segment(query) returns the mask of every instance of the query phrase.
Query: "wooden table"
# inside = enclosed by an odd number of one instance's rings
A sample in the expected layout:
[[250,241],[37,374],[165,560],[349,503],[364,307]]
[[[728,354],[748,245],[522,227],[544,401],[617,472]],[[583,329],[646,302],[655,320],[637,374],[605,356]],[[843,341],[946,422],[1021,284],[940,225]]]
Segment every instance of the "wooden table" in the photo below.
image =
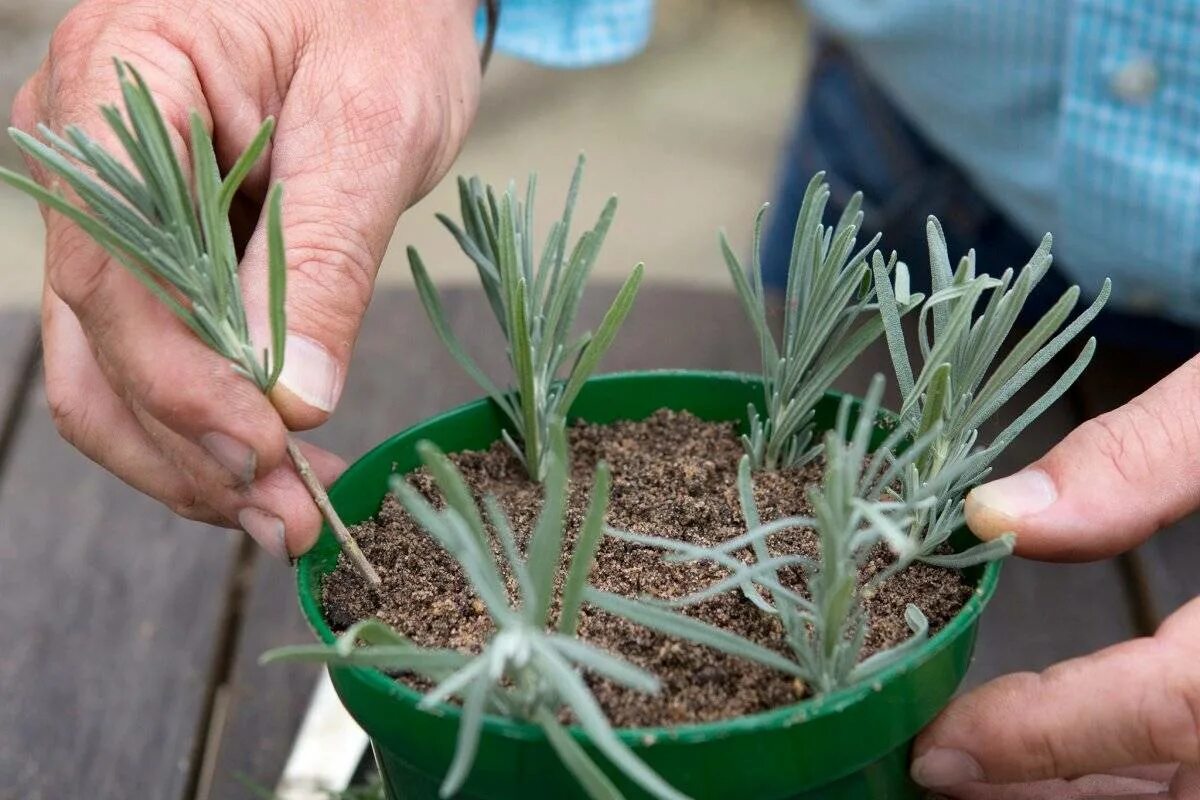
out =
[[[243,535],[183,521],[128,488],[66,445],[56,434],[41,390],[35,317],[30,313],[0,314],[0,758],[0,800],[236,798],[253,796],[239,776],[272,787],[278,777],[317,673],[304,665],[258,667],[255,660],[265,649],[310,638],[296,607],[290,569],[258,552]],[[970,685],[1009,671],[1033,669],[1145,632],[1199,589],[1200,545],[1192,522],[1176,526],[1128,558],[1086,565],[1050,566],[1012,560],[1006,568],[999,592],[985,617]],[[395,290],[377,297],[368,316],[339,412],[312,440],[351,458],[410,423],[481,394],[438,344],[413,294]],[[605,364],[607,370],[670,367],[756,369],[757,351],[732,295],[653,286],[645,290]],[[1160,370],[1141,361],[1110,370],[1101,355],[1084,384],[1050,412],[1006,454],[1001,469],[1011,469],[1037,456],[1080,420],[1119,403],[1155,379]],[[503,375],[492,321],[478,292],[458,289],[445,296],[451,323],[492,374]],[[869,372],[888,369],[881,349],[872,352],[841,385],[861,392]],[[613,291],[593,287],[583,317],[593,325]]]

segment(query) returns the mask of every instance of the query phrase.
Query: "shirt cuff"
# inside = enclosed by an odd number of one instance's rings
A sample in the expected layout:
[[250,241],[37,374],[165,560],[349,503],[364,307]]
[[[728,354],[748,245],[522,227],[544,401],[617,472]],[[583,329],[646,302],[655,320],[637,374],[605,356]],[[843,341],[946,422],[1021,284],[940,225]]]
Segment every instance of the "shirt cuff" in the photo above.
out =
[[[654,0],[501,0],[501,11],[495,46],[497,51],[545,66],[561,68],[589,67],[627,59],[645,48],[653,27]],[[479,21],[480,36],[487,29],[482,9]]]

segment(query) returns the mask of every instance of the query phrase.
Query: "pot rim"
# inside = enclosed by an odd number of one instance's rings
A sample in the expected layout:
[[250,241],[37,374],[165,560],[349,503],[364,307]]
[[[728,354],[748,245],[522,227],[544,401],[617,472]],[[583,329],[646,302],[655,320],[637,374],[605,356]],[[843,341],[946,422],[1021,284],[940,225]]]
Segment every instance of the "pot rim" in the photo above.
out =
[[[614,729],[624,740],[645,743],[666,740],[684,743],[710,741],[745,732],[787,727],[836,714],[879,691],[899,677],[921,666],[973,627],[997,586],[1002,561],[985,564],[972,594],[961,610],[939,631],[905,658],[869,679],[826,695],[807,699],[791,705],[727,719],[669,727],[659,726]],[[359,464],[393,448],[398,439],[414,437],[424,429],[444,425],[457,415],[493,405],[485,396],[431,416],[385,439],[355,461],[330,488],[331,499],[344,481],[352,480]],[[296,582],[301,608],[310,627],[323,643],[331,644],[337,638],[323,616],[318,584],[312,580],[316,570],[312,550],[297,561]],[[730,371],[663,369],[607,373],[588,379],[587,384],[614,383],[648,378],[681,377],[706,379],[721,383],[734,382],[761,384],[760,376]],[[353,673],[370,688],[395,701],[416,706],[423,694],[372,667],[339,666],[330,668]],[[484,721],[485,733],[526,740],[543,739],[544,735],[538,726],[488,713]],[[443,703],[425,712],[432,716],[456,719],[462,714],[459,706]],[[577,725],[568,729],[579,738],[588,738]],[[841,397],[844,393],[831,391],[826,394]]]

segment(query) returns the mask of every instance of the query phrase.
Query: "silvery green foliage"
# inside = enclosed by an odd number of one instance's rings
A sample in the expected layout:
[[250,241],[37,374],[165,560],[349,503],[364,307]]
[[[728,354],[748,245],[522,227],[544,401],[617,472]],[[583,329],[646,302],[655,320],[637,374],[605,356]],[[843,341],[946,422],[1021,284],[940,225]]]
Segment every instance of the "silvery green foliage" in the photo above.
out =
[[[504,438],[535,481],[545,480],[552,424],[563,424],[571,405],[611,343],[632,306],[644,269],[639,263],[621,289],[596,331],[570,339],[586,282],[616,210],[616,197],[607,202],[594,228],[585,232],[568,253],[569,231],[584,164],[580,156],[561,218],[551,224],[541,256],[535,261],[533,242],[533,208],[537,176],[530,175],[523,204],[511,183],[502,198],[477,178],[459,180],[462,227],[443,215],[437,215],[475,265],[487,299],[504,336],[515,388],[502,392],[467,354],[450,328],[440,300],[417,251],[409,246],[408,255],[417,290],[434,328],[452,355],[490,396],[508,418],[520,445],[505,431]],[[566,380],[558,380],[565,369]]]
[[[241,186],[269,143],[275,125],[268,117],[227,173],[222,176],[213,141],[197,111],[189,114],[191,164],[177,156],[169,128],[147,84],[131,64],[114,60],[123,106],[101,105],[108,136],[120,146],[108,149],[82,129],[69,124],[60,136],[43,124],[38,127],[39,139],[12,128],[10,134],[19,148],[35,163],[78,196],[78,206],[57,189],[48,189],[23,175],[0,167],[0,179],[72,221],[178,318],[202,342],[265,393],[271,390],[282,372],[287,327],[285,307],[287,274],[282,217],[282,186],[276,183],[267,194],[263,209],[266,230],[269,347],[260,348],[251,337],[239,274],[239,260],[228,215]],[[299,474],[351,563],[370,586],[380,581],[340,519],[295,440],[288,437],[288,452]]]
[[[158,104],[138,71],[126,62],[114,61],[123,104],[100,107],[110,135],[121,147],[121,152],[107,150],[87,132],[69,125],[62,136],[39,124],[40,140],[14,128],[8,131],[21,151],[77,194],[85,208],[78,207],[59,192],[45,188],[24,175],[0,168],[0,179],[70,219],[130,273],[210,348],[233,363],[236,369],[265,392],[271,389],[282,370],[286,324],[285,315],[286,269],[281,217],[281,184],[273,186],[264,205],[268,236],[270,349],[261,351],[251,340],[238,273],[238,259],[229,220],[231,206],[244,179],[262,155],[274,130],[274,120],[268,117],[228,173],[222,178],[211,137],[197,112],[190,113],[191,165],[180,163]],[[194,179],[189,186],[189,167]]]
[[[765,613],[779,616],[794,658],[790,660],[726,632],[703,639],[697,632],[702,623],[669,610],[588,590],[589,601],[641,624],[696,641],[781,670],[804,680],[820,695],[865,679],[899,660],[927,638],[928,622],[920,610],[910,604],[905,615],[913,635],[898,646],[859,661],[869,624],[862,603],[865,591],[871,591],[898,571],[901,559],[910,556],[913,544],[906,533],[914,510],[903,501],[883,499],[887,487],[925,452],[934,436],[919,438],[898,453],[911,431],[901,424],[872,452],[870,447],[883,391],[883,376],[875,376],[853,426],[850,421],[852,401],[846,397],[840,405],[835,426],[824,438],[825,473],[820,487],[809,494],[815,516],[783,518],[762,524],[754,501],[749,456],[740,462],[738,488],[748,532],[711,549],[652,536],[609,530],[611,536],[665,550],[669,560],[707,560],[729,569],[729,576],[697,593],[669,602],[674,608],[687,607],[738,587]],[[819,563],[795,554],[772,556],[767,547],[769,537],[784,530],[808,526],[818,533],[820,548]],[[896,553],[898,561],[860,587],[858,575],[870,552],[882,543]],[[785,567],[798,567],[806,575],[807,597],[783,584],[777,571]],[[755,557],[747,564],[736,555],[749,547]]]
[[[875,291],[868,254],[879,240],[878,235],[856,252],[855,246],[862,219],[860,194],[854,194],[834,228],[821,224],[830,189],[818,172],[808,185],[797,220],[785,292],[782,339],[778,344],[768,322],[759,251],[764,208],[756,217],[752,266],[749,277],[722,234],[721,246],[739,298],[758,338],[761,352],[766,411],[765,421],[754,407],[749,408],[750,433],[742,438],[756,470],[804,465],[821,450],[813,441],[812,423],[815,406],[836,379],[883,331],[882,319],[875,312]],[[899,310],[902,315],[921,301],[902,287],[888,294],[903,297]],[[873,279],[888,282],[887,275]]]
[[[558,425],[547,462],[544,504],[523,557],[510,525],[494,496],[484,498],[485,519],[460,473],[443,453],[426,441],[417,446],[446,503],[437,510],[401,476],[393,476],[392,491],[424,531],[458,562],[477,596],[484,603],[497,631],[478,655],[416,645],[376,619],[361,622],[346,631],[335,644],[280,648],[267,654],[263,661],[302,660],[371,667],[420,675],[437,683],[421,700],[419,707],[428,711],[455,697],[462,705],[455,756],[440,790],[443,797],[453,796],[467,779],[476,754],[485,714],[497,714],[539,725],[562,761],[593,800],[619,800],[623,796],[559,720],[561,710],[569,710],[594,747],[629,778],[654,797],[669,800],[687,800],[644,764],[614,731],[579,673],[583,668],[636,691],[658,692],[659,680],[635,666],[574,636],[586,581],[601,538],[610,485],[609,470],[598,464],[589,507],[572,555],[563,587],[558,621],[552,626],[551,607],[562,552],[568,484],[565,436]],[[501,546],[502,556],[517,585],[519,602],[511,603],[488,529],[489,523]]]
[[[927,228],[933,291],[919,313],[917,343],[922,359],[920,371],[914,374],[899,317],[906,305],[886,281],[880,286],[879,305],[891,356],[903,399],[901,415],[919,438],[937,430],[927,451],[901,474],[902,497],[918,509],[910,532],[909,558],[949,567],[964,567],[1007,555],[1013,549],[1010,535],[952,555],[936,552],[963,522],[963,497],[986,477],[995,458],[1074,383],[1096,350],[1094,337],[1089,339],[1078,356],[1043,395],[1025,409],[986,446],[978,443],[979,429],[1096,317],[1110,294],[1110,282],[1106,279],[1092,305],[1063,327],[1079,300],[1079,287],[1071,286],[1039,321],[1009,348],[1007,354],[995,364],[1027,299],[1051,266],[1051,236],[1047,234],[1025,267],[1017,275],[1009,268],[998,279],[976,273],[974,250],[961,259],[956,270],[951,267],[943,232],[936,218],[929,217]],[[888,275],[890,268],[876,252],[873,265],[877,280]],[[902,264],[896,268],[896,285],[907,282]]]

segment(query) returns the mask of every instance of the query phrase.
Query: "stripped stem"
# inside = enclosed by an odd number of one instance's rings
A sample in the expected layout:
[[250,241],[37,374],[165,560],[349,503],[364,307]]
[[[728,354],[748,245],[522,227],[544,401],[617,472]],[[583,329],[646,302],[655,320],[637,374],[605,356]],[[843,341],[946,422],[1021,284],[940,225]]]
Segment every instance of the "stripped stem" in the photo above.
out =
[[324,487],[301,450],[297,439],[290,434],[287,438],[287,450],[303,482],[333,533],[347,559],[363,579],[374,589],[380,589],[381,580],[377,572],[367,559],[334,508]]

